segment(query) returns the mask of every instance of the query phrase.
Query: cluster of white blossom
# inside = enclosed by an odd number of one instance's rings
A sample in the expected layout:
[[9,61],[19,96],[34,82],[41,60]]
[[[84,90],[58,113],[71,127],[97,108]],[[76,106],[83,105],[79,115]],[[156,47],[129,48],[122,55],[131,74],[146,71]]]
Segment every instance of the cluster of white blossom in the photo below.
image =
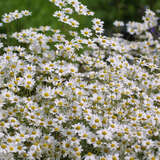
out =
[[146,15],[142,18],[144,22],[142,23],[134,22],[130,22],[127,24],[128,28],[127,28],[129,33],[131,34],[135,34],[139,35],[143,32],[144,32],[148,29],[157,25],[157,23],[158,17],[156,17],[154,12],[149,9],[146,9],[145,14]]
[[31,12],[27,11],[29,10],[24,10],[20,12],[17,10],[13,11],[15,12],[10,12],[8,15],[7,13],[3,15],[2,22],[7,23],[9,23],[18,19],[22,18],[23,16],[27,16],[31,15]]
[[[160,61],[159,57],[160,47],[160,42],[150,33],[148,29],[156,25],[158,19],[154,13],[148,9],[145,16],[143,17],[144,23],[138,23],[136,22],[128,23],[127,28],[130,34],[134,32],[137,36],[137,41],[129,41],[124,39],[120,36],[109,37],[103,36],[103,22],[97,18],[92,18],[93,26],[90,28],[85,28],[78,31],[69,30],[68,33],[72,36],[71,40],[67,38],[61,29],[54,29],[49,26],[42,26],[38,28],[32,28],[23,30],[12,34],[12,38],[15,38],[20,44],[16,46],[7,46],[5,42],[6,38],[5,34],[0,35],[1,42],[0,63],[0,158],[7,160],[64,160],[62,159],[74,160],[160,160],[160,154]],[[94,15],[88,9],[77,0],[49,0],[61,9],[53,14],[61,21],[71,25],[71,27],[79,27],[79,22],[70,18],[66,14]],[[3,17],[2,22],[7,23],[12,20],[13,13],[9,13]],[[116,21],[115,26],[124,26],[123,22]]]
[[49,0],[52,2],[58,7],[59,7],[60,10],[55,12],[53,15],[54,16],[60,19],[58,20],[69,25],[73,27],[77,27],[79,26],[79,22],[78,21],[74,19],[69,17],[69,15],[72,15],[74,11],[79,15],[93,15],[94,13],[88,10],[87,6],[84,5],[77,0]]

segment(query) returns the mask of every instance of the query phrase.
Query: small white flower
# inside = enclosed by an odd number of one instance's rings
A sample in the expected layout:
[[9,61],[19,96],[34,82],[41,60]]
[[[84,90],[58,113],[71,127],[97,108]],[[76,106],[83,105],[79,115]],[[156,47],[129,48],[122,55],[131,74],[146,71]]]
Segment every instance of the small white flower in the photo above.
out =
[[53,89],[52,91],[51,87],[46,87],[48,88],[43,88],[41,92],[42,97],[47,98],[52,98],[53,94]]
[[114,26],[118,27],[123,26],[124,26],[124,22],[122,21],[116,21],[118,20],[114,21],[113,25],[114,23]]
[[93,36],[92,35],[91,29],[87,28],[83,28],[85,29],[81,30],[81,34],[87,37]]

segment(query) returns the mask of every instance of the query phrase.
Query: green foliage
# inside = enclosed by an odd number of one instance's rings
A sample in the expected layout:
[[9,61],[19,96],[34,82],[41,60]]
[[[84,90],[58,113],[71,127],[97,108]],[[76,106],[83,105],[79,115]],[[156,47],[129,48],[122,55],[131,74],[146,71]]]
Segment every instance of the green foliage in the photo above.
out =
[[87,6],[94,11],[95,11],[97,17],[101,18],[104,22],[105,20],[105,27],[108,28],[112,27],[112,25],[113,21],[117,19],[120,20],[127,21],[125,22],[132,21],[139,21],[144,13],[145,8],[148,7],[153,10],[159,9],[160,7],[160,1],[142,0],[94,0],[94,2],[93,4],[93,0],[88,0],[83,2],[90,4]]
[[4,0],[0,1],[0,14],[3,15],[1,14],[12,12],[17,9],[18,10],[22,10],[26,9],[31,11],[32,13],[32,17],[29,17],[25,22],[23,21],[25,23],[25,27],[32,27],[30,26],[36,27],[40,25],[51,25],[53,24],[52,17],[48,16],[49,15],[53,13],[53,7],[54,7],[49,1],[39,0],[33,0],[35,1],[29,0],[22,0],[24,1],[18,0]]

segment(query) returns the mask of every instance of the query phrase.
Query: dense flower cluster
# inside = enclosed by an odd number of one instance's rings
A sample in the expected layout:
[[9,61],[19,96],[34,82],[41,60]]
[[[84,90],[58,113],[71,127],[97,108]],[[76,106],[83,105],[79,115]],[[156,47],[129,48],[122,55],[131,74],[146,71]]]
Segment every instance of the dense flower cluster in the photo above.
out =
[[13,11],[15,12],[10,12],[9,14],[5,14],[3,15],[2,22],[7,23],[9,23],[18,19],[22,18],[24,16],[28,16],[32,14],[27,10],[24,10],[20,12],[17,10]]
[[[68,32],[72,38],[70,41],[60,29],[54,29],[49,26],[42,26],[38,28],[32,28],[23,30],[12,34],[12,37],[16,39],[21,45],[15,46],[7,46],[3,43],[6,39],[6,35],[1,33],[0,37],[1,41],[0,46],[1,51],[0,56],[0,157],[6,160],[26,159],[27,160],[59,160],[64,158],[76,160],[156,160],[160,159],[160,83],[160,61],[159,56],[160,46],[159,39],[155,39],[149,29],[156,26],[158,19],[152,10],[147,9],[142,23],[130,22],[126,25],[129,33],[136,35],[136,41],[130,41],[123,39],[121,34],[116,34],[112,37],[107,37],[103,35],[103,22],[97,18],[93,18],[91,28],[84,28],[79,31],[71,30]],[[69,17],[76,12],[80,15],[94,15],[87,8],[77,0],[49,0],[61,9],[52,14],[63,22],[74,28],[79,26],[79,22]],[[3,16],[2,22],[7,23],[17,18],[5,19],[8,17],[13,17],[14,13],[10,13]],[[117,26],[124,26],[123,22],[117,21],[113,24]],[[31,13],[27,11],[27,15]]]

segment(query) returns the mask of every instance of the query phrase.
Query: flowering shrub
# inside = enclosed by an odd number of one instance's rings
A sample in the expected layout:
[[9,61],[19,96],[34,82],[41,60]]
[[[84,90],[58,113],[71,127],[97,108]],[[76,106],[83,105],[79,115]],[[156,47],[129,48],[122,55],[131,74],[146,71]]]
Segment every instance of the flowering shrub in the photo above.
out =
[[[147,9],[142,23],[134,22],[130,22],[126,25],[128,32],[136,37],[136,41],[129,41],[123,38],[121,34],[116,34],[112,37],[107,37],[103,35],[103,22],[97,18],[93,18],[92,23],[92,28],[87,28],[79,29],[80,24],[77,20],[73,18],[73,14],[89,16],[95,15],[90,11],[81,3],[77,0],[49,0],[61,9],[53,14],[60,21],[64,23],[63,29],[54,29],[49,26],[42,26],[38,28],[31,28],[23,30],[20,32],[13,33],[11,37],[17,39],[18,46],[8,46],[6,42],[10,35],[1,34],[0,53],[0,156],[6,160],[39,160],[58,160],[62,159],[89,160],[147,160],[158,160],[160,151],[160,67],[159,69],[160,61],[158,54],[160,50],[159,38],[155,38],[153,32],[149,31],[154,27],[158,27],[158,19],[152,10]],[[1,26],[12,21],[31,14],[29,11],[16,11],[3,16]],[[113,25],[120,26],[124,26],[123,22],[116,21]],[[70,30],[63,32],[70,25]]]

